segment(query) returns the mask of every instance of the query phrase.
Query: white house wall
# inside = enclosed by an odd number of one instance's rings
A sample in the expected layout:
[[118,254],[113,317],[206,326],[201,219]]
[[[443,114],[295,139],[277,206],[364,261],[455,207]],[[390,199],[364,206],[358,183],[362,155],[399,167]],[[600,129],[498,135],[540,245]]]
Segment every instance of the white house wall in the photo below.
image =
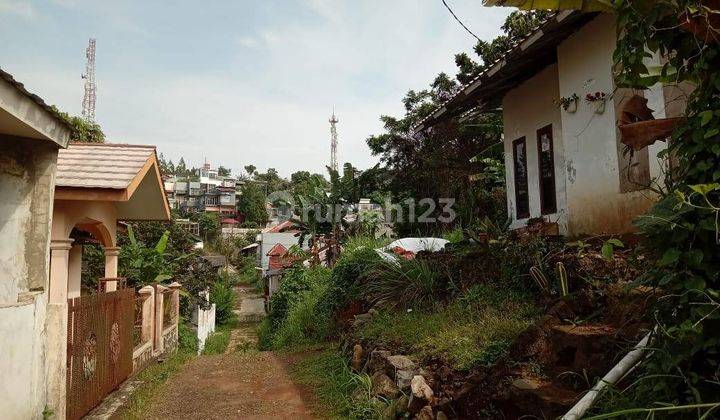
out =
[[[619,168],[616,129],[616,114],[611,96],[614,90],[614,80],[612,71],[613,61],[612,55],[616,44],[616,29],[613,15],[601,15],[560,44],[558,48],[558,67],[560,96],[567,97],[575,93],[580,97],[576,113],[561,112],[563,141],[565,148],[565,174],[567,191],[568,233],[572,235],[583,234],[619,233],[631,230],[631,221],[637,215],[644,212],[651,205],[653,197],[647,190],[624,193],[620,192]],[[609,98],[603,114],[595,114],[595,107],[584,100],[586,93],[605,92]],[[656,155],[660,146],[655,146],[650,150],[651,176],[659,171]],[[652,96],[654,92],[648,92],[645,97]]]
[[516,212],[514,173],[512,142],[524,136],[526,140],[530,218],[541,217],[539,166],[537,144],[537,130],[551,124],[553,129],[553,145],[556,189],[557,213],[544,216],[547,220],[558,223],[561,233],[565,233],[567,224],[566,200],[564,172],[564,141],[562,131],[560,109],[552,102],[558,99],[558,65],[551,65],[506,94],[503,100],[504,140],[508,210],[513,221],[511,228],[523,227],[528,219],[516,219]]

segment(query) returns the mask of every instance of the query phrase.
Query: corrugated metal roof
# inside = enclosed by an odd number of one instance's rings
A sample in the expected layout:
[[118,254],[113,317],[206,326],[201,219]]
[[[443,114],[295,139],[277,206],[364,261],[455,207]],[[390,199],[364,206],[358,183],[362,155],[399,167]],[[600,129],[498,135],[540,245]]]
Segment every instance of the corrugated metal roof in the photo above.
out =
[[115,144],[71,143],[67,149],[60,149],[58,156],[58,163],[56,179],[56,186],[63,187],[126,189],[155,152],[155,146]]
[[59,122],[64,125],[69,129],[73,130],[73,127],[60,116],[58,112],[49,105],[40,97],[30,92],[25,88],[24,84],[14,79],[12,75],[4,71],[0,67],[0,78],[6,81],[12,85],[23,94],[58,119]]

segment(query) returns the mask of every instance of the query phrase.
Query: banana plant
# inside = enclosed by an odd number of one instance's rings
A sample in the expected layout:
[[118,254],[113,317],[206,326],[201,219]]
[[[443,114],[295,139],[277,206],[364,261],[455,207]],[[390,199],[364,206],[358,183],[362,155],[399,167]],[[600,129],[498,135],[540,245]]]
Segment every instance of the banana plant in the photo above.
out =
[[154,283],[160,283],[172,279],[173,268],[183,256],[176,258],[171,261],[166,261],[165,252],[169,239],[170,232],[166,230],[158,241],[154,247],[148,247],[136,239],[132,226],[128,226],[128,238],[130,243],[121,248],[119,264],[119,270],[122,276],[127,278],[129,284],[136,286],[141,286]]

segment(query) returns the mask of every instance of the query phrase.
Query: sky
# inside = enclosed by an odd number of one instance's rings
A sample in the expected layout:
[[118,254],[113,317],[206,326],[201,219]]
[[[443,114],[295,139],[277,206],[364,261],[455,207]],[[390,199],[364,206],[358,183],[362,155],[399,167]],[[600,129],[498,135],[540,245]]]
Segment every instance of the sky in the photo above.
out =
[[[212,166],[223,165],[238,173],[251,163],[262,171],[274,166],[283,177],[301,169],[324,174],[329,160],[330,129],[328,119],[334,108],[338,117],[338,162],[350,162],[361,170],[377,163],[364,142],[369,135],[381,133],[380,115],[403,115],[402,98],[409,89],[424,89],[439,72],[456,73],[453,56],[460,51],[471,52],[475,40],[461,28],[439,0],[217,0],[195,1],[0,0],[0,67],[46,101],[73,115],[81,115],[87,38],[97,38],[96,69],[97,91],[96,119],[110,142],[157,145],[159,153],[176,162],[182,155],[189,166],[200,166],[206,158]],[[455,12],[476,35],[488,41],[498,35],[509,8],[483,8],[480,0],[447,0]]]

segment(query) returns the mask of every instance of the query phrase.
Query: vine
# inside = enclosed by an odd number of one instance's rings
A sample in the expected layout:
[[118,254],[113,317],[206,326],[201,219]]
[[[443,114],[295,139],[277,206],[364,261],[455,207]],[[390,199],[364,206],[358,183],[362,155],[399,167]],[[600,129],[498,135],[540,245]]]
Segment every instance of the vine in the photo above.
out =
[[[720,76],[720,28],[716,24],[720,15],[720,0],[615,0],[619,37],[614,58],[618,69],[617,80],[619,87],[647,88],[660,81],[667,84],[689,82],[696,86],[688,98],[686,110],[687,122],[675,130],[663,155],[672,163],[659,201],[648,213],[637,220],[636,225],[646,236],[648,245],[657,253],[657,260],[641,281],[656,288],[662,294],[652,315],[658,326],[651,355],[643,366],[643,376],[633,386],[632,406],[653,410],[661,407],[677,407],[682,415],[698,417],[719,406],[720,394],[720,262],[718,216],[720,209]],[[645,62],[656,54],[666,59],[659,71],[650,70]]]

